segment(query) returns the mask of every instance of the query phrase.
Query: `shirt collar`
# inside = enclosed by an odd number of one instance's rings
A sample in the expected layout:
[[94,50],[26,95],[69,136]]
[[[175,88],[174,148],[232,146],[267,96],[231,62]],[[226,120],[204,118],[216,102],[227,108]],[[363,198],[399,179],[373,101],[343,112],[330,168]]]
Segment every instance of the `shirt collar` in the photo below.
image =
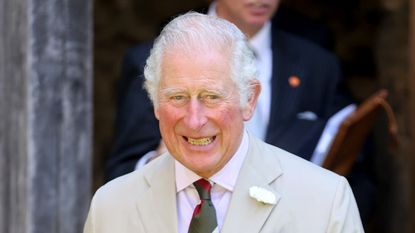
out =
[[217,17],[216,10],[216,1],[213,1],[209,6],[207,14],[208,15]]
[[[232,192],[234,188],[235,184],[244,160],[248,151],[249,141],[248,135],[245,129],[243,135],[243,137],[240,146],[236,152],[224,167],[210,178],[209,180]],[[177,161],[175,159],[175,171],[176,187],[177,193],[183,190],[192,184],[199,179],[202,178],[196,174],[192,171]]]
[[249,41],[249,43],[254,51],[257,59],[261,60],[261,57],[264,57],[266,52],[271,48],[271,22],[269,21],[265,23],[265,24]]

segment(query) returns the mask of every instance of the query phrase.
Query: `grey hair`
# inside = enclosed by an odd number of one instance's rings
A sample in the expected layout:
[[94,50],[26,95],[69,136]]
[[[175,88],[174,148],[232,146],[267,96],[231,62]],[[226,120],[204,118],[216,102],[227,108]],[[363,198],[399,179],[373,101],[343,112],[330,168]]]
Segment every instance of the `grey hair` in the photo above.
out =
[[144,85],[154,105],[158,105],[158,90],[160,81],[162,57],[169,49],[178,48],[185,53],[191,54],[196,49],[207,49],[207,51],[214,49],[219,52],[228,51],[231,57],[230,61],[231,67],[231,78],[236,84],[239,90],[240,100],[241,106],[245,106],[248,100],[253,93],[253,89],[250,84],[252,80],[256,79],[257,74],[257,70],[253,53],[249,46],[246,38],[242,32],[233,24],[223,19],[194,12],[189,12],[174,19],[166,25],[155,42],[146,63],[144,70],[145,81]]

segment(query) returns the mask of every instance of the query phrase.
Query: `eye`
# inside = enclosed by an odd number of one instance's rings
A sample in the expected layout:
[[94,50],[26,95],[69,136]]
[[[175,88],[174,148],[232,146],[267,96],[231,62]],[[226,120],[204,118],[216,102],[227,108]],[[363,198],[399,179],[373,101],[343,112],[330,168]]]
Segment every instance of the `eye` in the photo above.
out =
[[188,97],[186,95],[182,94],[175,94],[170,96],[169,97],[169,101],[173,104],[177,106],[180,106],[186,103],[188,99]]
[[177,101],[182,100],[186,97],[179,95],[175,96],[172,96],[171,99]]
[[221,98],[217,95],[207,95],[205,98],[209,100],[215,100]]
[[222,97],[220,95],[216,94],[208,93],[210,94],[203,95],[202,98],[203,102],[205,102],[207,104],[215,104],[219,103],[222,99]]

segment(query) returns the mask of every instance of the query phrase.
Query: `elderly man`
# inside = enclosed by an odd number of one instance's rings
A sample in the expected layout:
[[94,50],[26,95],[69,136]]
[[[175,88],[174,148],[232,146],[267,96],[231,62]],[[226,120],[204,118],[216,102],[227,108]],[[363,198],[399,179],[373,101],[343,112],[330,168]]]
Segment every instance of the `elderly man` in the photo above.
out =
[[287,152],[263,142],[246,132],[244,122],[252,117],[261,88],[256,76],[256,67],[252,51],[248,47],[246,39],[236,26],[222,19],[195,13],[188,13],[175,19],[166,26],[157,40],[145,67],[146,88],[153,103],[161,134],[168,152],[155,159],[141,169],[111,181],[98,190],[93,198],[84,233],[143,232],[161,233],[166,232],[230,232],[291,232],[331,232],[363,232],[358,210],[351,189],[345,179]]

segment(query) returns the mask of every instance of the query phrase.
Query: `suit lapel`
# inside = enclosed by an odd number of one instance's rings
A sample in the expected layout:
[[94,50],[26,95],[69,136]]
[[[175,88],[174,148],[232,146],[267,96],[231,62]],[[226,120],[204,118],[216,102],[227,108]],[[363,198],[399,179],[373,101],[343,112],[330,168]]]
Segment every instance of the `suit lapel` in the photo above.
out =
[[174,161],[170,155],[163,155],[160,161],[156,164],[157,168],[153,169],[147,169],[145,172],[145,177],[149,187],[139,198],[137,201],[137,208],[143,223],[147,232],[172,233],[176,233],[178,228],[177,225],[176,197],[176,193],[174,169]]
[[[225,219],[223,227],[221,232],[225,233],[240,232],[259,232],[272,210],[277,207],[281,195],[271,186],[282,173],[276,156],[270,155],[261,150],[261,148],[257,141],[250,136],[250,148],[239,175]],[[267,189],[275,194],[277,201],[275,205],[261,203],[257,201],[249,196],[249,188],[253,186],[258,186]]]

